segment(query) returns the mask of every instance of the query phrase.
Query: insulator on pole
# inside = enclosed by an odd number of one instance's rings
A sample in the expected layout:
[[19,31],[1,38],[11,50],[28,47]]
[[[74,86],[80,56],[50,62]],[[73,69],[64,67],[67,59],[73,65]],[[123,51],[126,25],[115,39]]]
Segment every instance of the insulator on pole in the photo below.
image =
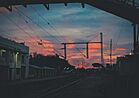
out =
[[12,11],[12,5],[4,7],[9,10],[11,13]]
[[83,9],[84,7],[85,9],[85,4],[83,3],[81,3]]
[[67,6],[67,3],[64,3],[65,6]]
[[47,10],[51,9],[49,8],[49,4],[43,4]]

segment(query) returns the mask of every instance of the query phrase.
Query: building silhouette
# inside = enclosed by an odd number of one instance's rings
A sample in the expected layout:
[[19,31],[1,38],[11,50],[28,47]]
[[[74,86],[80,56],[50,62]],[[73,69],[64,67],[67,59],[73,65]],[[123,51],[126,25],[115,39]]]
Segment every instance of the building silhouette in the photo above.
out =
[[2,37],[0,37],[0,80],[18,80],[23,78],[27,78],[28,77],[29,65],[29,47],[25,46],[24,43],[18,43]]

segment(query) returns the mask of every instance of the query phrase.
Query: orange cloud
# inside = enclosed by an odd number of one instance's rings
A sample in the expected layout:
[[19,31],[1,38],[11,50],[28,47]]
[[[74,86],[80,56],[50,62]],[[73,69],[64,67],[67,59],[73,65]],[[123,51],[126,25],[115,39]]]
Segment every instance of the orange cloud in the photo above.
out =
[[[52,44],[53,43],[46,39],[47,40],[44,40],[40,41],[39,39],[35,38],[33,39],[27,39],[26,42],[27,46],[29,46],[30,50],[30,52],[35,52],[45,55],[54,55],[55,53],[55,49],[53,48],[63,48],[63,46],[62,45],[58,45]],[[75,49],[75,44],[68,44],[67,47],[67,56],[69,57],[67,57],[69,61],[69,63],[73,65],[77,65],[81,63],[84,60],[82,59],[87,59],[81,54],[87,55],[86,54],[86,49],[84,50],[79,50],[82,51],[82,54],[78,51],[77,50],[73,50],[74,47]],[[98,62],[98,64],[101,60],[100,59],[100,52],[101,44],[97,43],[92,43],[94,44],[89,44],[89,58],[86,60],[89,60],[89,62],[94,63]],[[109,50],[104,50],[107,55],[104,55],[104,60],[107,62],[105,63],[109,63]],[[126,50],[125,48],[120,48],[122,47],[114,49],[113,48],[113,53],[115,53]],[[117,57],[118,56],[122,56],[120,55],[114,55],[112,56],[113,64],[114,62]],[[65,41],[67,42],[72,43],[75,41],[69,40]],[[43,44],[44,45],[40,45],[36,42],[39,42]],[[61,51],[61,54],[63,54],[63,51]],[[106,47],[105,43],[103,46]],[[83,67],[86,68],[88,67]],[[119,52],[118,54],[120,54]],[[84,48],[84,45],[83,46]]]
[[[113,60],[117,58],[117,56],[118,56],[120,55],[116,55],[112,56],[112,58]],[[109,59],[111,57],[109,56],[104,56],[104,59]]]
[[[89,49],[100,49],[101,48],[101,44],[99,43],[92,43],[90,44],[89,45]],[[108,46],[105,44],[103,44],[103,48],[106,47]]]
[[98,53],[98,49],[91,49],[90,48],[89,53]]
[[126,48],[122,48],[121,47],[114,49],[117,51],[122,51],[126,50]]
[[[75,44],[67,44],[67,48],[69,48],[70,49],[75,47]],[[73,41],[72,40],[68,40],[68,43],[73,43]]]
[[[47,40],[43,40],[41,41],[38,39],[30,39],[26,40],[27,47],[28,45],[30,49],[30,53],[35,52],[45,55],[51,55],[55,53],[54,50],[54,46],[51,42]],[[38,44],[41,43],[43,44]]]
[[94,44],[89,44],[89,49],[100,49],[101,47],[101,45],[96,43],[92,43]]

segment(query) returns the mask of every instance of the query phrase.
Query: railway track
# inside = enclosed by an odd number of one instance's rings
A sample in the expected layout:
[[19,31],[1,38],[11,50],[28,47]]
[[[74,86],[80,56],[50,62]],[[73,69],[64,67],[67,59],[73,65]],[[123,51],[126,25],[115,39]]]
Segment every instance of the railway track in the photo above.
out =
[[81,79],[84,77],[72,75],[70,76],[71,75],[64,77],[63,78],[59,78],[47,80],[34,81],[22,83],[14,83],[11,85],[6,85],[0,86],[0,90],[2,98],[42,98],[44,96],[50,95],[63,89],[75,84]]
[[41,92],[44,94],[40,94],[42,95],[35,97],[38,98],[45,98],[47,95],[47,98],[51,98],[52,96],[50,95],[52,95],[59,92],[60,91],[61,91],[69,87],[76,85],[81,79],[76,79],[78,80],[75,80],[67,84],[63,85],[62,86],[51,90],[47,92]]

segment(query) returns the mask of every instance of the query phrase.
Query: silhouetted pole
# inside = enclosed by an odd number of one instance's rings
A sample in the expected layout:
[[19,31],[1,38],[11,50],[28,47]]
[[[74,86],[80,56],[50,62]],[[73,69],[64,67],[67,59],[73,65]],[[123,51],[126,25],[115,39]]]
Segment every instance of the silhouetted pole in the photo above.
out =
[[89,53],[88,44],[90,43],[86,43],[86,54],[87,58],[86,56],[87,60],[89,57]]
[[66,54],[67,49],[66,45],[71,44],[85,44],[86,46],[86,58],[89,58],[89,43],[91,44],[92,43],[97,43],[101,44],[103,42],[75,42],[73,43],[60,43],[65,46],[64,47],[63,49],[64,49],[65,60],[66,59],[67,53]]
[[136,53],[136,24],[133,24],[133,31],[134,37],[133,35],[134,39],[133,37],[134,43],[133,41],[134,44],[133,49],[134,47],[133,52],[135,55]]
[[139,44],[139,25],[138,23],[137,35],[137,44]]
[[67,57],[67,50],[66,43],[62,44],[64,45],[64,58],[66,61]]
[[104,64],[103,53],[103,35],[101,31],[100,36],[101,48],[101,63]]
[[112,38],[110,41],[110,65],[112,65]]

